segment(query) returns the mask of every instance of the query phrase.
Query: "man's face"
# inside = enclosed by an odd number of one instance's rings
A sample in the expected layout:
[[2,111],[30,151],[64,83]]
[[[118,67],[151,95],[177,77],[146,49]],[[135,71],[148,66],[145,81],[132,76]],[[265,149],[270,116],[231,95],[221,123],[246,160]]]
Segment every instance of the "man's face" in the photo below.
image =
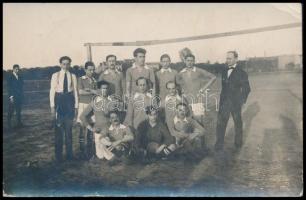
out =
[[93,75],[95,71],[95,67],[93,66],[88,66],[86,70],[84,71],[86,71],[86,75],[91,78]]
[[144,66],[145,62],[145,54],[143,53],[137,53],[137,56],[135,58],[135,63],[140,66]]
[[147,83],[145,79],[141,79],[139,80],[138,81],[138,86],[139,92],[144,93],[148,92],[147,91]]
[[158,113],[155,109],[153,112],[152,110],[150,114],[148,114],[148,118],[151,123],[156,123],[158,115]]
[[177,115],[180,119],[184,119],[187,113],[187,109],[186,106],[180,105],[177,107]]
[[185,60],[186,66],[189,67],[193,67],[195,62],[194,60],[195,59],[191,57],[187,57]]
[[168,91],[170,95],[175,96],[177,93],[177,91],[175,83],[168,83],[167,86]]
[[64,70],[68,70],[70,68],[71,62],[68,60],[62,60],[61,64],[60,64],[62,69]]
[[227,53],[226,62],[228,65],[229,66],[234,66],[232,65],[236,64],[237,60],[237,57],[236,59],[233,53]]
[[102,85],[100,91],[101,89],[101,93],[103,97],[107,97],[108,93],[108,85]]
[[120,120],[118,115],[115,113],[111,113],[110,116],[110,121],[112,125],[116,125],[116,126],[120,124]]
[[171,62],[169,58],[168,57],[164,57],[161,61],[161,63],[160,63],[162,67],[163,68],[168,69],[169,67]]
[[116,58],[114,57],[109,57],[107,61],[107,64],[110,69],[115,69],[116,63]]
[[20,71],[19,67],[15,67],[13,70],[14,73],[18,74],[19,70]]

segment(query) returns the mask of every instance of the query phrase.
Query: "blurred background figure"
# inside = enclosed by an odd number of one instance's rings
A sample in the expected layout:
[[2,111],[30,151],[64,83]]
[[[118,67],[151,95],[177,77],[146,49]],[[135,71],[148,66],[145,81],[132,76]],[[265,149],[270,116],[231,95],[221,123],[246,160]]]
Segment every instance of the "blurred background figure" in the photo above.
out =
[[182,61],[177,63],[175,64],[174,64],[173,68],[175,69],[179,72],[184,68],[186,67],[185,60],[185,56],[188,55],[193,54],[191,50],[188,48],[186,47],[182,49],[179,52],[179,56],[181,60]]
[[7,81],[9,103],[8,106],[8,130],[11,130],[12,126],[11,125],[11,121],[14,111],[16,111],[17,125],[18,128],[23,126],[23,125],[21,121],[21,115],[23,96],[23,78],[20,73],[20,67],[18,64],[14,64],[16,65],[13,65],[13,72],[8,76]]

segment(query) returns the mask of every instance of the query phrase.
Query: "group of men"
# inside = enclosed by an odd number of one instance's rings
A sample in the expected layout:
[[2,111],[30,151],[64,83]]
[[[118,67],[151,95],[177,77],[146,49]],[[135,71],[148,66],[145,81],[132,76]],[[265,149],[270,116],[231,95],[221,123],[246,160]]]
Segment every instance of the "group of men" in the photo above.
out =
[[[76,120],[79,134],[79,156],[83,159],[105,159],[111,164],[123,161],[150,161],[158,159],[165,159],[176,158],[181,156],[191,161],[201,159],[207,151],[205,137],[207,131],[197,114],[198,105],[203,103],[203,93],[216,79],[216,75],[195,66],[195,56],[190,53],[185,54],[183,58],[185,64],[180,71],[171,66],[171,57],[167,54],[162,55],[160,59],[160,68],[157,72],[145,64],[146,49],[138,48],[133,53],[135,63],[124,74],[116,68],[117,59],[115,55],[107,55],[106,60],[107,68],[98,75],[98,79],[95,78],[95,64],[89,61],[85,63],[85,75],[79,78],[69,71],[71,60],[68,56],[61,57],[59,61],[62,70],[53,74],[51,79],[50,98],[51,113],[55,120],[55,157],[58,162],[63,161],[63,144],[65,140],[66,154],[66,159],[74,159],[72,147],[72,131],[73,121]],[[242,148],[242,130],[241,107],[246,102],[250,89],[247,75],[237,63],[238,53],[230,50],[227,54],[227,66],[214,70],[222,73],[222,91],[220,97],[220,106],[216,131],[217,137],[215,148],[218,152],[223,148],[225,131],[230,113],[232,114],[234,120],[236,133],[235,138],[235,148]]]

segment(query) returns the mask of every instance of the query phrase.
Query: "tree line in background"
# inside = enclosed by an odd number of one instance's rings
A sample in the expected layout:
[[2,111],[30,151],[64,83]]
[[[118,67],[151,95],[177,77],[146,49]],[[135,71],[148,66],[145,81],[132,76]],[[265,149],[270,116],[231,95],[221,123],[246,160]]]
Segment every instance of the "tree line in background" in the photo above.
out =
[[[36,68],[24,68],[23,69],[21,65],[21,72],[23,76],[24,80],[50,80],[53,73],[54,73],[60,70],[60,66],[34,67]],[[279,71],[277,62],[269,60],[241,60],[239,62],[243,69],[248,72],[264,72]],[[208,61],[205,63],[199,63],[195,65],[212,73],[216,74],[214,69],[219,67],[225,63],[221,63],[215,62],[217,63],[212,64]],[[131,59],[125,59],[127,60],[117,62],[118,66],[120,66],[122,71],[124,74],[128,68],[132,66],[133,60]],[[71,72],[75,74],[79,77],[85,75],[84,67],[80,65],[75,65],[71,68]],[[146,63],[150,66],[155,70],[158,70],[160,67],[158,61],[153,63]],[[104,70],[106,65],[105,63],[100,63],[97,67],[97,71],[100,72]],[[288,63],[285,70],[295,70],[295,67],[294,63]],[[3,80],[6,80],[7,74],[13,71],[11,70],[3,70]],[[184,63],[180,62],[181,63],[173,63],[172,66],[174,69],[176,65],[181,65]]]
[[[60,66],[52,66],[42,67],[26,68],[22,68],[22,65],[21,67],[21,73],[23,76],[24,80],[50,80],[52,76],[52,74],[60,70]],[[79,65],[74,65],[71,69],[70,71],[75,74],[79,77],[84,75],[85,73],[84,67]],[[125,61],[118,61],[117,63],[121,68],[122,72],[125,74],[126,70],[130,67],[131,67],[133,62],[131,60],[127,60]],[[159,64],[160,63],[148,63],[148,65],[152,67],[154,70],[158,70]],[[12,73],[12,70],[3,70],[3,80],[6,80],[8,73]],[[97,66],[98,71],[103,71],[105,67],[105,63],[101,63]],[[205,63],[209,69],[207,70],[211,71],[210,69],[217,65],[221,65],[217,63],[213,64]],[[202,65],[198,67],[204,68],[202,66]]]

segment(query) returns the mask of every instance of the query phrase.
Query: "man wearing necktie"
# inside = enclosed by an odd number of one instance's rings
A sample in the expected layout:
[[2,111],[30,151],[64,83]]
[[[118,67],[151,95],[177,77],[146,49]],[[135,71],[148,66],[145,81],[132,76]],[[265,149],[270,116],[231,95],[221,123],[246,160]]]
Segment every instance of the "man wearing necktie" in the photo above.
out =
[[50,98],[50,104],[52,117],[55,118],[56,125],[55,128],[55,157],[57,162],[62,162],[63,142],[65,136],[66,158],[69,160],[73,159],[72,142],[72,126],[75,116],[77,116],[78,101],[77,80],[75,75],[69,72],[71,61],[69,57],[65,56],[60,58],[61,70],[53,74],[51,79]]
[[19,65],[15,64],[13,67],[13,72],[7,79],[8,95],[9,99],[8,110],[8,130],[12,129],[11,128],[11,119],[15,110],[16,110],[17,126],[18,127],[22,127],[21,116],[21,111],[22,107],[21,107],[23,99],[23,79],[20,75],[19,71],[20,69]]
[[246,103],[250,88],[247,74],[241,67],[237,62],[238,58],[238,55],[236,51],[228,51],[227,54],[227,67],[222,69],[222,90],[220,96],[220,105],[217,122],[216,137],[217,135],[215,147],[217,151],[223,149],[225,133],[230,114],[232,115],[234,123],[235,131],[235,145],[236,149],[240,149],[242,145],[242,129],[243,127],[241,115],[241,111],[242,105]]

